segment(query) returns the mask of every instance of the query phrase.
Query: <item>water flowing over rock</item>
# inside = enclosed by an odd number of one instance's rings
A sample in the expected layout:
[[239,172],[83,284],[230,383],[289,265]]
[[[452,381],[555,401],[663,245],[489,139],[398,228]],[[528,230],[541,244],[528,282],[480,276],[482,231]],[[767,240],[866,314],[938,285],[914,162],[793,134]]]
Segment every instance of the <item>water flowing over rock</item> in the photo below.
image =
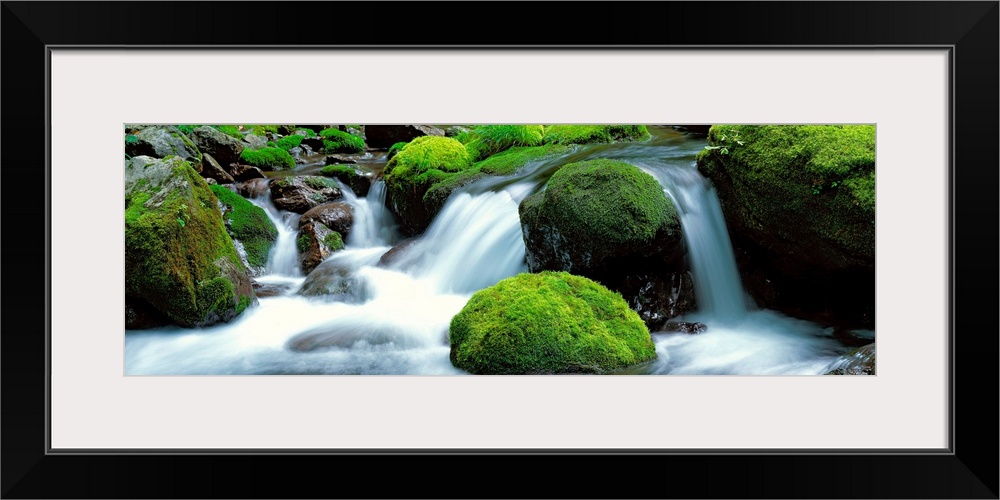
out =
[[311,222],[316,221],[321,223],[330,229],[339,233],[345,238],[349,235],[353,221],[353,210],[352,206],[344,202],[334,202],[316,206],[309,210],[302,215],[299,221],[300,227]]
[[876,345],[873,343],[857,348],[842,356],[827,368],[826,375],[876,375]]

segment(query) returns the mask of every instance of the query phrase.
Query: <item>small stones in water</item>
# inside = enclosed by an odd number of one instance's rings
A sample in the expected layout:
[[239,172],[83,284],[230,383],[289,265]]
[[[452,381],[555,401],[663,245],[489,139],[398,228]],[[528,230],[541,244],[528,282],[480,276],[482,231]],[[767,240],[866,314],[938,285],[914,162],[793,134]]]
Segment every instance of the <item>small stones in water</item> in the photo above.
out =
[[704,332],[707,330],[707,326],[703,323],[695,322],[668,322],[663,327],[662,331],[665,332],[684,333],[691,334],[699,334]]
[[272,297],[286,294],[289,289],[289,286],[281,284],[263,284],[253,281],[252,286],[258,298]]

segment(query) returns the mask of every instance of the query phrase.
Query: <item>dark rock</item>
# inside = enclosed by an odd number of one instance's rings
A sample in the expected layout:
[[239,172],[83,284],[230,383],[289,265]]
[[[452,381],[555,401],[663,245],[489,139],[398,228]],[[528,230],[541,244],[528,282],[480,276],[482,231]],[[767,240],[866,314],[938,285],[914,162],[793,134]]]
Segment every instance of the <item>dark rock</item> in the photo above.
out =
[[366,144],[373,149],[387,149],[397,142],[408,142],[417,137],[428,135],[439,136],[445,136],[445,131],[431,126],[421,125],[366,125],[365,130]]
[[253,179],[265,178],[266,176],[260,168],[248,165],[237,163],[231,163],[229,166],[229,170],[235,180],[242,181],[247,181]]
[[253,288],[257,297],[262,298],[278,296],[284,295],[288,291],[289,287],[283,284],[262,284],[255,281],[253,284]]
[[633,310],[637,312],[651,331],[657,331],[670,319],[695,310],[697,306],[693,282],[690,272],[684,271],[652,272],[626,275],[624,278],[606,277],[607,286],[621,293]]
[[269,181],[265,178],[253,178],[237,184],[236,187],[238,193],[244,197],[249,199],[256,198],[266,195],[269,191]]
[[319,176],[296,176],[273,180],[270,184],[270,189],[272,200],[275,206],[280,209],[302,214],[319,205],[340,199],[343,195],[334,180]]
[[210,154],[222,165],[226,165],[239,162],[240,155],[245,147],[244,143],[240,140],[225,134],[209,126],[202,126],[193,130],[189,136],[201,152]]
[[330,154],[325,157],[324,165],[351,164],[356,164],[357,162],[358,155],[344,154]]
[[307,274],[311,272],[321,263],[334,252],[342,249],[344,245],[342,236],[321,223],[313,221],[300,227],[299,235],[296,241],[299,254],[299,261],[301,270]]
[[324,146],[323,141],[323,137],[315,136],[311,137],[304,138],[302,142],[300,143],[300,147],[308,147],[312,151],[322,151]]
[[162,314],[153,307],[143,300],[133,297],[126,297],[125,302],[125,328],[128,330],[134,330],[155,328],[165,326],[172,324],[170,318]]
[[311,222],[316,221],[337,232],[346,238],[350,231],[353,221],[353,207],[345,202],[333,202],[319,205],[305,212],[299,220],[299,228]]
[[234,182],[236,180],[228,173],[222,167],[211,155],[206,153],[203,156],[201,175],[207,179],[214,179],[220,184],[229,184]]
[[420,237],[413,237],[402,240],[385,253],[381,257],[378,263],[378,267],[391,267],[398,259],[401,253],[418,241],[419,241]]
[[673,128],[693,134],[698,135],[707,135],[711,125],[674,125]]
[[201,152],[194,142],[173,126],[149,126],[126,138],[125,145],[126,154],[130,156],[148,156],[156,158],[163,158],[170,155],[177,156],[192,163],[196,170],[200,169]]
[[671,332],[693,334],[698,334],[703,333],[707,330],[707,326],[705,324],[696,322],[668,322],[662,326],[662,332]]

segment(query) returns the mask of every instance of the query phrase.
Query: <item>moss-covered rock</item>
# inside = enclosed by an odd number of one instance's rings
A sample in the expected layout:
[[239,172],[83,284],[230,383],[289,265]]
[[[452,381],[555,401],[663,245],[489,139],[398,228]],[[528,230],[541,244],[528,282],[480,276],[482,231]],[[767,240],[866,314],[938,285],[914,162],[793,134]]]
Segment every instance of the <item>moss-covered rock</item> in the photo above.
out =
[[413,140],[388,162],[384,170],[388,206],[400,217],[403,231],[409,234],[421,233],[428,226],[433,215],[425,207],[423,201],[424,194],[435,184],[469,168],[472,164],[464,146],[454,139],[440,136],[423,136]]
[[281,170],[295,168],[295,159],[285,150],[275,147],[265,147],[258,149],[244,148],[240,155],[240,162],[265,170]]
[[134,134],[127,134],[125,142],[125,152],[130,156],[148,156],[156,158],[163,158],[169,156],[176,156],[189,162],[199,171],[201,160],[201,153],[196,144],[175,126],[149,126],[143,128]]
[[302,214],[316,206],[342,198],[342,193],[336,182],[332,179],[320,176],[295,176],[276,179],[268,185],[274,205],[279,209]]
[[536,146],[542,143],[544,128],[540,125],[482,125],[476,127],[465,137],[468,142],[465,143],[471,161],[479,161],[516,146]]
[[344,248],[344,242],[341,234],[330,229],[320,222],[316,221],[310,221],[300,227],[299,234],[296,240],[297,248],[299,252],[299,261],[302,272],[306,274],[310,273],[331,254]]
[[561,270],[589,276],[598,276],[619,268],[628,267],[638,258],[670,256],[674,258],[683,253],[679,218],[675,208],[654,178],[633,165],[617,160],[597,159],[565,165],[553,175],[544,190],[526,198],[519,208],[529,267],[532,271]]
[[547,144],[578,144],[624,142],[642,141],[647,140],[651,137],[645,125],[547,125],[544,130],[543,142]]
[[187,162],[177,157],[168,157],[162,160],[140,155],[125,163],[125,297],[143,301],[179,325],[189,327],[205,326],[232,319],[255,301],[247,271],[225,227],[216,197],[205,182]]
[[336,164],[324,166],[319,173],[324,176],[336,178],[349,187],[358,196],[362,197],[367,196],[371,186],[371,179],[363,174],[353,165]]
[[393,158],[400,150],[408,144],[408,142],[396,142],[388,149],[386,157],[387,162]]
[[238,194],[223,186],[215,185],[209,187],[220,201],[225,225],[231,237],[244,250],[241,254],[252,275],[259,275],[265,270],[271,250],[278,236],[278,231],[263,209],[251,203]]
[[328,128],[320,131],[319,134],[323,139],[322,153],[354,153],[363,152],[365,148],[365,143],[362,138],[336,128]]
[[289,151],[299,146],[305,138],[305,135],[291,134],[293,135],[288,135],[277,140],[270,144],[272,147],[276,147],[285,151]]
[[718,126],[710,128],[708,139],[709,147],[698,155],[698,168],[716,186],[730,232],[750,291],[762,306],[827,313],[837,312],[854,316],[861,326],[874,326],[875,202],[875,127],[863,125],[832,125]]
[[464,308],[452,319],[449,330],[450,358],[455,366],[475,374],[607,373],[655,359],[656,353],[650,334],[643,322],[619,295],[589,279],[562,272],[544,272],[536,274],[518,274],[474,294]]

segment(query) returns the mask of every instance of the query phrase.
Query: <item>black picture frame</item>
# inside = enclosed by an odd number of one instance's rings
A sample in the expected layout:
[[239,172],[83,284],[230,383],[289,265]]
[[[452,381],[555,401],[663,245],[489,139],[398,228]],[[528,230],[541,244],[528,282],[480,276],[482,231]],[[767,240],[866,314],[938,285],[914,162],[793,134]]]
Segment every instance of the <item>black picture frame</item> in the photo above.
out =
[[[304,498],[327,497],[415,498],[419,497],[704,498],[998,498],[997,392],[998,302],[998,62],[999,2],[576,2],[572,3],[280,2],[3,2],[2,9],[3,108],[2,112],[3,220],[8,238],[1,248],[9,275],[3,299],[2,370],[2,497],[7,498]],[[47,47],[172,46],[412,46],[425,46],[720,47],[950,47],[952,78],[951,316],[953,321],[952,446],[949,453],[919,454],[704,453],[682,454],[626,453],[365,453],[352,455],[223,453],[129,454],[48,454],[46,437],[47,415],[48,236],[41,215],[55,217],[45,196],[47,133]],[[435,9],[452,11],[446,18],[432,16]],[[383,481],[362,481],[371,474],[387,478]]]

